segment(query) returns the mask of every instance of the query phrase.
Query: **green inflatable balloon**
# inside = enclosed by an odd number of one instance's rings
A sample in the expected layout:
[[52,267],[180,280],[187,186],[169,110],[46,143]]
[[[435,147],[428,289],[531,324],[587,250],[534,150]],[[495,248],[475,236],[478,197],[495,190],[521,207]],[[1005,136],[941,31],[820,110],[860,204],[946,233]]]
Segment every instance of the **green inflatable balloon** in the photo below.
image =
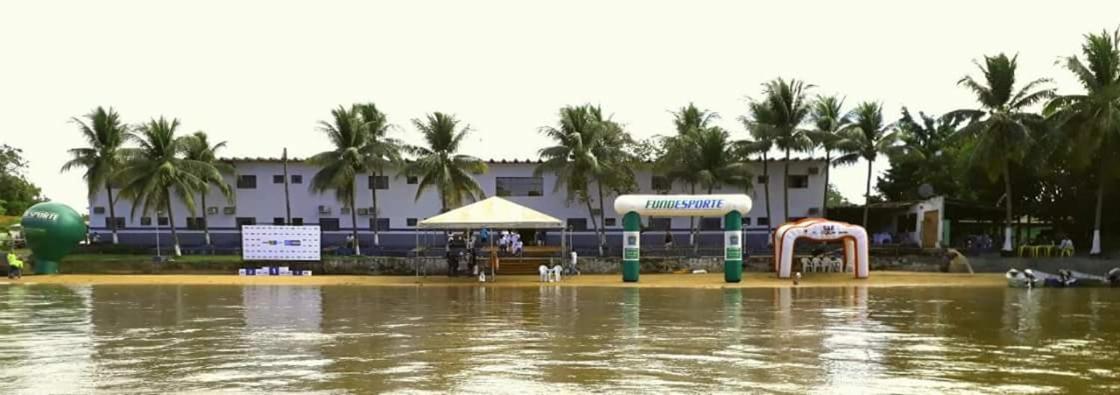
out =
[[58,274],[59,261],[72,250],[75,245],[85,237],[87,228],[80,214],[68,206],[54,202],[45,202],[34,205],[24,213],[21,222],[25,237],[34,255],[34,270],[36,274]]

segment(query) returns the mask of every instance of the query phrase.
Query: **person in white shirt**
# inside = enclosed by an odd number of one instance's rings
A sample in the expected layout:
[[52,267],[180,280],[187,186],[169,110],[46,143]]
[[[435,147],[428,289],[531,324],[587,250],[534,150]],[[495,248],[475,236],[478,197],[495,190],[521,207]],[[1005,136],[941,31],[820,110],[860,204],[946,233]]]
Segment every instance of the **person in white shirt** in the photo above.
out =
[[570,253],[570,255],[571,273],[578,274],[576,275],[580,274],[577,264],[578,262],[578,256],[577,252],[573,249]]
[[506,248],[510,240],[509,235],[506,231],[502,231],[502,236],[498,239],[499,251],[506,252]]
[[550,282],[550,271],[545,264],[541,264],[538,268],[540,282]]

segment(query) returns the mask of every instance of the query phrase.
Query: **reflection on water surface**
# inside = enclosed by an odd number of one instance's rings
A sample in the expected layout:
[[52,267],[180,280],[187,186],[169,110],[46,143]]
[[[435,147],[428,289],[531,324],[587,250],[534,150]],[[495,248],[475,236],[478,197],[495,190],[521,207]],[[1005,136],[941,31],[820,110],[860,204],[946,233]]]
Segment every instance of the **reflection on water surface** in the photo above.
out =
[[376,391],[537,392],[628,391],[700,392],[721,391],[930,393],[935,392],[1120,392],[1120,368],[1120,289],[886,288],[822,288],[719,290],[608,288],[347,287],[253,286],[97,286],[75,287],[19,284],[0,287],[0,393],[231,391],[354,393]]

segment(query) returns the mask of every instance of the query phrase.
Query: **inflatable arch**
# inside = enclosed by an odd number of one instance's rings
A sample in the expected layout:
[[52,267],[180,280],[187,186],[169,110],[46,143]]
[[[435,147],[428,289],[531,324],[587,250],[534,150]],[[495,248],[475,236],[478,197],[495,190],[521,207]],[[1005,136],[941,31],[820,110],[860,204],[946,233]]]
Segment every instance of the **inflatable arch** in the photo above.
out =
[[795,242],[799,239],[804,238],[820,241],[842,241],[844,246],[845,264],[853,266],[855,278],[867,278],[869,274],[869,240],[865,229],[859,226],[846,223],[817,218],[810,218],[784,224],[777,229],[773,236],[774,256],[774,266],[779,278],[789,278],[791,274]]

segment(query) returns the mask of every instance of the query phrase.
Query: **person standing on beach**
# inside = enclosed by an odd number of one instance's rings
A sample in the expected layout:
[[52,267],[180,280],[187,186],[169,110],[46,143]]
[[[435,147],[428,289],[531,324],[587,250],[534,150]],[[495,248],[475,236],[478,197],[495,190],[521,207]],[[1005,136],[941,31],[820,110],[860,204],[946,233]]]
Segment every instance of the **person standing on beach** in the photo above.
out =
[[7,254],[7,259],[9,267],[8,272],[8,279],[20,279],[22,276],[22,271],[24,264],[14,252],[13,250]]

